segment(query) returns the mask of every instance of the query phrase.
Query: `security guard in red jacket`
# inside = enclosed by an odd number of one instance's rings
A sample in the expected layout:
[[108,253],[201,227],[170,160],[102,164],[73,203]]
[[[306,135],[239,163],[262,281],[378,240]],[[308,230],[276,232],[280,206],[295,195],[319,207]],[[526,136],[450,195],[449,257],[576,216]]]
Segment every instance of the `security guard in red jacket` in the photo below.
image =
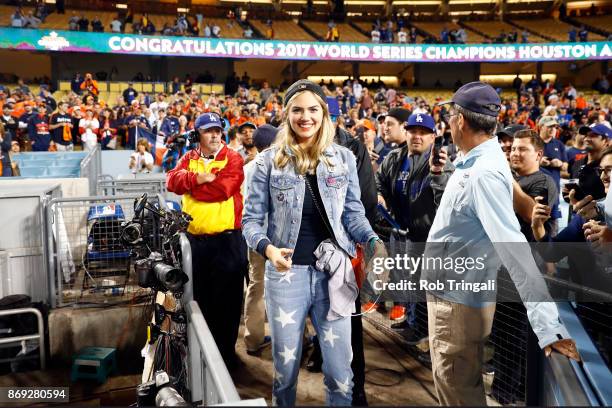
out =
[[167,187],[169,191],[183,195],[182,203],[183,211],[191,215],[193,219],[187,230],[192,249],[193,263],[193,281],[194,299],[198,302],[226,364],[230,369],[238,364],[235,349],[241,314],[244,278],[247,266],[246,249],[241,232],[241,221],[243,206],[241,187],[244,178],[243,167],[243,160],[238,153],[230,149],[222,142],[223,130],[221,119],[214,113],[204,113],[197,118],[195,128],[199,135],[199,146],[182,157],[177,166],[167,174]]

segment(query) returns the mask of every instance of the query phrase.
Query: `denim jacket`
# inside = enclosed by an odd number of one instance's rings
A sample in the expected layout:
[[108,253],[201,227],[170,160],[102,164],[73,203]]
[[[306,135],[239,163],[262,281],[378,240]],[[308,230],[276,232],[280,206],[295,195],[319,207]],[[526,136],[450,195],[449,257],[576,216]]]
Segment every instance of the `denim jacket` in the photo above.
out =
[[[261,240],[269,239],[273,245],[279,248],[295,249],[301,223],[305,189],[305,177],[296,173],[291,161],[282,170],[275,167],[273,159],[279,147],[272,147],[258,154],[255,160],[255,167],[248,190],[242,224],[243,234],[249,247],[255,250]],[[351,256],[355,257],[355,242],[364,242],[377,237],[365,216],[365,211],[360,198],[360,190],[356,167],[356,159],[349,149],[333,144],[323,152],[333,166],[329,169],[323,161],[319,162],[317,169],[317,183],[325,211],[338,245]],[[268,215],[267,230],[264,226],[266,215]]]

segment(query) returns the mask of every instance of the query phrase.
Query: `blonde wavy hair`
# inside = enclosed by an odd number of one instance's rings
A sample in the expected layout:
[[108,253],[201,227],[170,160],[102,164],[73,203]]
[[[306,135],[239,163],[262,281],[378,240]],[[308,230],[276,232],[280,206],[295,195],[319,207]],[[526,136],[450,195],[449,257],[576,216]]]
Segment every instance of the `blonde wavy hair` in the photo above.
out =
[[[307,173],[313,173],[321,159],[328,167],[332,167],[331,163],[323,153],[333,143],[335,135],[335,128],[331,119],[327,103],[321,99],[318,95],[308,90],[304,90],[295,94],[287,103],[283,112],[282,123],[274,145],[279,148],[274,158],[274,163],[277,168],[283,168],[292,161],[297,174],[303,175]],[[323,117],[320,129],[314,137],[315,141],[309,148],[305,149],[300,146],[297,141],[296,135],[291,126],[289,119],[289,113],[293,105],[296,98],[304,92],[310,92],[315,98],[323,110]],[[292,155],[288,154],[290,151]]]

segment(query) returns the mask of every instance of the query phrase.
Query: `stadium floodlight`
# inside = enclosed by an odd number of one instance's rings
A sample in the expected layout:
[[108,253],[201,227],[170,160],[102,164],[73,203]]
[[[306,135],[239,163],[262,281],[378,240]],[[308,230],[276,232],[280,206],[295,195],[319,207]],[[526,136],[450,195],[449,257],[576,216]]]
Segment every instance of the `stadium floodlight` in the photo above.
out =
[[117,9],[127,9],[128,7],[128,5],[123,3],[117,3],[116,6]]
[[[493,85],[504,85],[508,86],[511,85],[516,76],[515,74],[482,74],[479,76],[479,80]],[[543,74],[541,76],[542,81],[547,81],[555,82],[557,78],[557,74],[551,73]],[[528,82],[536,73],[529,73],[527,74],[519,74],[520,79],[524,82]]]
[[465,5],[482,4],[486,4],[497,3],[497,0],[449,0],[449,5]]
[[435,5],[440,5],[442,1],[438,0],[396,0],[398,1],[393,1],[393,6],[414,6]]
[[272,4],[272,0],[220,0],[221,2],[228,3],[251,3],[268,4]]
[[49,4],[56,4],[56,0],[44,0],[44,3]]
[[369,6],[376,6],[385,5],[387,1],[383,0],[346,0],[344,5],[348,5]]

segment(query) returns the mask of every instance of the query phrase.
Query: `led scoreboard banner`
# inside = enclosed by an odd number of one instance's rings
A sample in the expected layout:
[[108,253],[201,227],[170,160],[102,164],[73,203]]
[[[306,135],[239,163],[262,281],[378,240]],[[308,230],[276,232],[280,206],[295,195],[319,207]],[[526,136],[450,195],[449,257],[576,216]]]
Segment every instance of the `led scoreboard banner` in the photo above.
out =
[[6,49],[40,51],[112,53],[116,54],[230,58],[255,58],[289,60],[352,61],[375,62],[504,62],[596,60],[612,59],[612,42],[561,43],[507,44],[395,44],[307,42],[289,41],[232,39],[218,38],[153,36],[54,30],[43,30],[0,28],[0,48]]

